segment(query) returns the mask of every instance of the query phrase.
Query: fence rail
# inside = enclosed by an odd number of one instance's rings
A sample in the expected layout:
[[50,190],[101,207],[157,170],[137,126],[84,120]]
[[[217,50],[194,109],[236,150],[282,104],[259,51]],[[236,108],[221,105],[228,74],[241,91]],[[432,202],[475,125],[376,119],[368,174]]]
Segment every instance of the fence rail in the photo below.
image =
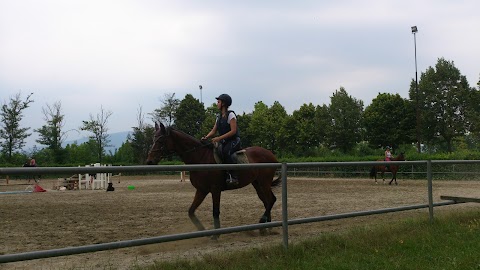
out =
[[0,255],[0,263],[5,263],[19,261],[70,255],[107,250],[153,244],[223,234],[253,230],[264,228],[282,227],[283,246],[288,249],[288,225],[292,225],[363,216],[418,209],[429,208],[429,219],[433,221],[433,207],[463,203],[467,201],[450,200],[434,203],[432,192],[432,164],[479,164],[480,160],[476,161],[455,160],[445,161],[428,161],[391,161],[387,164],[420,165],[426,165],[427,169],[428,204],[422,204],[347,213],[288,220],[288,209],[287,176],[289,168],[301,168],[343,166],[365,166],[384,165],[388,162],[379,161],[371,162],[323,162],[301,163],[277,163],[221,165],[217,164],[181,165],[122,166],[96,167],[70,167],[0,168],[0,175],[23,175],[69,173],[77,174],[94,173],[115,173],[138,172],[183,171],[217,170],[234,169],[241,170],[255,168],[272,168],[281,169],[282,185],[282,221],[223,228],[140,239],[128,240],[90,245],[12,254]]

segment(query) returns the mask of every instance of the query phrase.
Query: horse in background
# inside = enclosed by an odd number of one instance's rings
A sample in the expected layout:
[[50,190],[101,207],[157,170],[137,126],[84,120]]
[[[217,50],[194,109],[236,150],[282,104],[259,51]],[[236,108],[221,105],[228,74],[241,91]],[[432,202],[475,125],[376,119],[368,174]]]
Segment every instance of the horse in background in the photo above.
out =
[[[395,185],[398,185],[396,177],[399,167],[399,165],[393,164],[389,165],[377,165],[372,167],[370,172],[370,176],[371,178],[375,178],[375,183],[379,183],[377,181],[377,173],[381,173],[381,175],[383,179],[383,183],[385,184],[385,172],[387,171],[391,172],[392,176],[392,178],[389,183],[390,186],[394,180],[395,181]],[[391,159],[391,161],[405,161],[404,153],[400,153],[397,157]],[[379,161],[385,161],[383,160],[376,160]]]

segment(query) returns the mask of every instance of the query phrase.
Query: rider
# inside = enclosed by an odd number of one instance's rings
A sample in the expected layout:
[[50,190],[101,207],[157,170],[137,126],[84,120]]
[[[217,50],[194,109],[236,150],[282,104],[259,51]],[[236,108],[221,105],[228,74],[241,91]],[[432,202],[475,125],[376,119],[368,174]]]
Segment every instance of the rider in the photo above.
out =
[[[32,155],[32,157],[30,157],[30,161],[28,163],[27,167],[37,167],[37,164],[35,159]],[[33,179],[37,184],[39,181],[40,180],[36,178],[36,174],[35,176],[34,174]],[[30,178],[28,181],[29,184],[30,180]],[[37,177],[40,178],[40,176]]]
[[[240,142],[239,131],[237,125],[237,121],[235,112],[228,109],[232,102],[232,98],[227,94],[222,94],[216,98],[217,100],[217,108],[221,111],[217,116],[216,121],[211,131],[201,139],[204,140],[214,136],[218,132],[218,136],[212,138],[212,142],[219,142],[222,146],[222,159],[224,163],[231,164],[233,163],[232,154],[239,150],[241,146]],[[227,184],[237,185],[238,183],[236,172],[232,171],[228,171]]]
[[[390,148],[391,147],[387,146],[385,152],[385,159],[383,160],[387,161],[391,161],[392,157],[392,152],[391,154]],[[389,165],[386,165],[386,168],[389,169]]]
[[392,152],[391,154],[390,148],[391,147],[387,146],[385,152],[385,161],[391,161],[392,157]]

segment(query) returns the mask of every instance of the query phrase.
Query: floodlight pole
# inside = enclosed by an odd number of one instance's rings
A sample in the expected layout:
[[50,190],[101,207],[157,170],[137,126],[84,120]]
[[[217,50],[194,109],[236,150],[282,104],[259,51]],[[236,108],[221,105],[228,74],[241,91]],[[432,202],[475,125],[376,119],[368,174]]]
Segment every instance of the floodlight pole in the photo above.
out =
[[419,100],[418,79],[417,64],[417,60],[416,39],[416,34],[418,31],[417,26],[412,26],[411,29],[414,36],[414,40],[415,58],[415,75],[416,95],[416,131],[417,151],[419,153],[421,153],[420,131],[420,117]]

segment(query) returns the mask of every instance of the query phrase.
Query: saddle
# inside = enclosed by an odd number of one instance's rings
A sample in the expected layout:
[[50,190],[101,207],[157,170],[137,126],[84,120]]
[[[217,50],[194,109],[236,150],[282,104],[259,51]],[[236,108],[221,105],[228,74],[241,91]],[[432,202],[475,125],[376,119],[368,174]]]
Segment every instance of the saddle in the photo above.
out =
[[[235,164],[247,164],[249,163],[248,158],[246,152],[246,150],[242,149],[241,150],[234,152],[231,156],[234,165]],[[215,143],[214,144],[214,158],[217,164],[222,164],[224,163],[221,157],[222,157],[222,144],[221,144],[217,142]]]

